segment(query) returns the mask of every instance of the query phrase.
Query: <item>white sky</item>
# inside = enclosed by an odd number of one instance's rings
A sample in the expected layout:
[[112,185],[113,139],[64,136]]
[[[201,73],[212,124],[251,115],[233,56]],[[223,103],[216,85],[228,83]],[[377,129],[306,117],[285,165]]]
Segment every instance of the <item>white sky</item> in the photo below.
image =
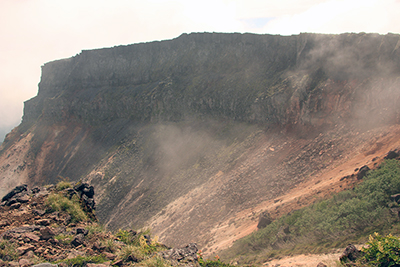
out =
[[203,0],[199,1],[181,0],[11,0],[0,0],[0,143],[3,139],[4,134],[20,123],[24,101],[34,97],[37,93],[41,72],[41,67],[44,63],[58,59],[74,56],[81,50],[176,38],[182,33],[199,32],[247,32],[289,35],[304,32],[329,33],[357,32],[400,33],[400,0]]

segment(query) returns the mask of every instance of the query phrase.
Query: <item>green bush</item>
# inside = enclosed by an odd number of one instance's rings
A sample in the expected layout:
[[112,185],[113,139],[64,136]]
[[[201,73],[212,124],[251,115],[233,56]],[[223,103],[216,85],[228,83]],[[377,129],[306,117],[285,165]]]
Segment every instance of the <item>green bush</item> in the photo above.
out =
[[400,265],[400,239],[391,235],[383,236],[379,235],[378,233],[374,233],[374,235],[370,235],[369,240],[367,243],[367,247],[362,248],[364,255],[360,262],[365,263],[370,266],[387,267],[392,266],[396,266]]
[[131,232],[127,230],[123,230],[119,229],[116,234],[116,236],[118,239],[120,241],[126,244],[133,244],[134,240],[135,240],[135,236]]
[[61,234],[57,234],[59,235],[54,236],[54,240],[55,239],[66,245],[71,243],[73,239],[73,236],[71,235]]
[[72,186],[71,182],[68,182],[70,181],[64,179],[64,180],[61,181],[57,183],[56,188],[57,191],[61,191],[67,188],[71,188]]
[[206,259],[203,258],[201,251],[198,254],[198,261],[201,267],[233,267],[233,265],[228,264],[221,261],[220,262],[219,256],[215,256],[215,258],[214,260]]
[[84,221],[88,220],[88,218],[86,214],[83,210],[80,203],[79,199],[77,195],[75,195],[70,199],[61,195],[62,194],[50,194],[46,202],[46,204],[48,207],[50,211],[60,211],[58,212],[64,211],[68,213],[71,217],[71,220],[74,222]]

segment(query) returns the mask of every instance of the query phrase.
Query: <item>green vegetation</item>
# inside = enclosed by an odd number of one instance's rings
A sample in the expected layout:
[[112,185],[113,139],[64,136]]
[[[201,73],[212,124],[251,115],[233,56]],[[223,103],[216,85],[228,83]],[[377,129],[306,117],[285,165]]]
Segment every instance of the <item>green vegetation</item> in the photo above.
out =
[[66,245],[66,244],[70,244],[73,239],[73,235],[63,234],[59,234],[55,236],[54,235],[54,239],[55,239]]
[[317,252],[325,252],[334,247],[342,247],[349,243],[364,242],[370,234],[377,231],[396,234],[400,233],[400,228],[397,212],[393,212],[392,209],[400,206],[389,197],[400,192],[400,163],[396,160],[387,160],[378,169],[369,172],[363,182],[351,190],[341,192],[329,199],[318,202],[312,205],[293,212],[276,220],[266,227],[236,242],[234,246],[223,254],[224,257],[232,258],[238,255],[246,255],[247,261],[251,262],[260,257],[265,258],[274,257],[275,255]]
[[72,185],[68,178],[65,178],[61,176],[58,176],[58,177],[61,181],[57,183],[56,188],[57,191],[61,191],[67,188],[72,188]]
[[14,245],[8,241],[7,240],[4,240],[0,241],[0,259],[7,261],[16,260],[18,257],[19,256],[17,251],[16,250]]
[[220,261],[219,256],[215,256],[215,258],[214,260],[206,259],[203,258],[201,251],[200,251],[198,255],[198,261],[201,267],[232,267],[234,266]]
[[391,266],[396,266],[400,265],[400,239],[391,235],[384,236],[374,233],[374,235],[370,235],[369,242],[367,242],[367,246],[362,249],[364,254],[359,263],[364,266],[366,264],[370,266],[386,267]]
[[74,222],[84,221],[88,220],[88,216],[86,214],[83,210],[80,203],[79,199],[77,195],[72,196],[71,200],[60,194],[55,193],[57,194],[52,193],[54,194],[50,194],[46,202],[47,208],[48,206],[49,211],[65,211],[71,216],[71,220]]
[[127,230],[123,230],[119,229],[116,234],[116,238],[117,237],[119,241],[124,242],[124,243],[129,245],[134,243],[133,242],[135,241],[135,237],[133,233],[132,232]]

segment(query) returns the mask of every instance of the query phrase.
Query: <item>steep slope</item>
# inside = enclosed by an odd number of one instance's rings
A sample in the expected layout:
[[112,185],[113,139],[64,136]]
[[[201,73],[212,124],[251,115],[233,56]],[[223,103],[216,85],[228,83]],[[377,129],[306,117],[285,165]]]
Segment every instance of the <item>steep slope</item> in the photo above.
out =
[[[0,150],[0,178],[3,192],[22,182],[34,185],[53,183],[61,176],[88,181],[96,187],[99,219],[111,228],[151,226],[164,242],[170,245],[180,245],[194,241],[211,252],[254,230],[260,212],[300,199],[304,195],[304,203],[350,185],[352,181],[340,179],[385,153],[397,146],[400,91],[400,35],[354,34],[331,35],[303,34],[287,37],[270,35],[205,33],[184,35],[173,40],[86,51],[72,58],[51,62],[44,65],[38,95],[25,103],[23,122],[7,136]],[[277,209],[276,216],[284,209]]]

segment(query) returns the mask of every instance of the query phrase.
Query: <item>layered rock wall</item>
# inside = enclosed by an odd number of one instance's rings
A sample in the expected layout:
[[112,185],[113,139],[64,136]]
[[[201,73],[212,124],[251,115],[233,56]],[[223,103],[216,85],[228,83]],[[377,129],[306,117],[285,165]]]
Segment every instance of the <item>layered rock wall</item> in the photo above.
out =
[[[35,120],[40,116],[51,122],[58,122],[66,119],[93,124],[101,123],[119,118],[142,121],[169,120],[176,121],[192,115],[206,115],[231,118],[235,120],[278,125],[297,124],[319,126],[321,119],[329,119],[333,111],[349,114],[353,111],[346,108],[359,97],[356,87],[363,86],[361,95],[369,94],[367,81],[398,75],[400,67],[399,35],[351,34],[331,35],[303,34],[296,36],[203,33],[183,35],[173,40],[86,51],[72,58],[47,63],[43,67],[38,96],[25,103],[24,122]],[[336,103],[332,107],[332,97]]]

